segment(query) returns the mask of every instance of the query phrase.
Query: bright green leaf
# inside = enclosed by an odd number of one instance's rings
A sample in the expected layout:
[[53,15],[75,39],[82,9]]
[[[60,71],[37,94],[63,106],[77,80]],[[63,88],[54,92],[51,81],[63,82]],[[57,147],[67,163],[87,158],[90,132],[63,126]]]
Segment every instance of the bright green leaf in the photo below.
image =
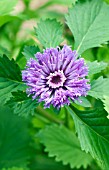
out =
[[0,27],[6,23],[13,20],[17,18],[16,16],[4,15],[6,16],[0,16]]
[[108,45],[103,46],[102,48],[98,48],[97,53],[97,60],[101,61],[106,62],[108,63],[109,59],[109,49]]
[[106,2],[109,4],[109,0],[103,0]]
[[30,146],[29,148],[30,141],[30,137],[28,131],[28,121],[23,118],[17,116],[13,114],[12,110],[5,106],[6,107],[2,107],[2,105],[0,105],[0,169],[5,168],[16,166],[20,167],[24,167],[26,166],[28,162],[28,158],[30,157]]
[[24,92],[19,90],[18,92],[12,92],[13,98],[12,96],[8,102],[7,100],[7,105],[13,108],[14,113],[19,115],[22,116],[26,116],[26,117],[31,114],[32,116],[34,113],[34,111],[38,105],[38,102],[36,100],[32,100],[32,99],[31,97],[27,97],[27,94]]
[[20,68],[18,66],[12,58],[11,62],[5,55],[2,57],[0,57],[0,102],[2,102],[2,104],[6,102],[12,95],[11,96],[11,92],[18,90],[24,89],[25,87],[22,81]]
[[75,167],[80,168],[82,165],[85,168],[89,165],[92,160],[92,158],[87,154],[83,152],[80,148],[80,146],[77,138],[74,133],[70,131],[63,126],[53,125],[52,126],[48,126],[44,129],[39,132],[38,136],[43,144],[46,146],[45,151],[49,152],[49,156],[51,157],[55,156],[56,157],[56,161],[62,161],[64,165],[69,164],[70,164],[70,167],[73,168]]
[[108,113],[109,115],[109,96],[104,96],[104,99],[102,100],[104,104],[104,108]]
[[104,2],[101,0],[88,0],[84,1],[80,1],[71,9],[69,9],[69,11],[67,15],[66,16],[67,23],[72,32],[74,36],[75,42],[75,48],[79,53],[80,54],[84,52],[86,50],[90,48],[100,46],[100,45],[109,41],[109,5],[108,5]]
[[40,51],[38,47],[34,46],[25,46],[24,49],[23,54],[26,58],[28,60],[31,58],[35,58],[35,56],[34,55],[38,52]]
[[98,162],[103,168],[103,170],[108,170],[109,168],[109,130],[109,121],[106,117],[106,112],[103,112],[105,111],[99,109],[88,111],[80,111],[74,108],[71,109],[69,106],[68,110],[72,116],[74,120],[76,129],[81,146],[82,150],[85,150],[87,154],[89,151],[93,158],[95,158]]
[[101,101],[104,97],[105,96],[109,96],[109,78],[106,78],[100,77],[96,80],[93,80],[91,84],[91,89],[88,93],[88,95],[89,95],[97,99],[101,99]]
[[45,48],[54,47],[58,46],[63,40],[62,36],[63,30],[61,24],[54,19],[53,20],[47,19],[45,20],[40,20],[40,23],[38,23],[38,27],[36,28],[35,29],[38,40],[40,41]]
[[107,67],[107,63],[94,61],[94,62],[87,61],[86,63],[87,63],[89,70],[89,71],[88,75],[92,75],[100,72],[103,70]]
[[13,9],[16,4],[17,4],[18,0],[12,0],[10,3],[10,0],[0,0],[0,15],[6,15],[10,13]]

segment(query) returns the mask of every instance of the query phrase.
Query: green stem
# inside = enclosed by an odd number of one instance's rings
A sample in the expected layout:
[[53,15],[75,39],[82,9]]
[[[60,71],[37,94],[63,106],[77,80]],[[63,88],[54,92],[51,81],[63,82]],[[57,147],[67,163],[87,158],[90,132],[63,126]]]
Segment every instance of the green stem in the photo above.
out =
[[36,112],[44,117],[50,121],[55,123],[58,124],[64,124],[64,122],[58,119],[52,115],[42,108],[40,107],[42,106],[38,106],[36,109]]
[[67,107],[64,107],[65,111],[65,125],[68,129],[70,127],[69,122],[69,118],[70,116],[66,108]]

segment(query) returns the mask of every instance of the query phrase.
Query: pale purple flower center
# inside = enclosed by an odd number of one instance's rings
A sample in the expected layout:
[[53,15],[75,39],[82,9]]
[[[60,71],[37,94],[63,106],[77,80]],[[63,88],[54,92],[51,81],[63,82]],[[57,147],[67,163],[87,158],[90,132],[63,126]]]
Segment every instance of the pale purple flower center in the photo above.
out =
[[55,73],[50,73],[50,74],[47,78],[48,82],[47,80],[47,84],[50,86],[48,87],[55,88],[62,87],[66,79],[66,78],[62,70],[61,71],[59,70],[57,71],[53,72]]

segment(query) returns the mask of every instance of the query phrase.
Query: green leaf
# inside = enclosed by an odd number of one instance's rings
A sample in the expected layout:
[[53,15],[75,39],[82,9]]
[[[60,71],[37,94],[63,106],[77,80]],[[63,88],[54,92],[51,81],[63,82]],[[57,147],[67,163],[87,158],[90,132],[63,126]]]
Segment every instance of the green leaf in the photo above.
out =
[[107,112],[109,115],[109,96],[104,96],[104,99],[102,100],[104,104],[104,108]]
[[52,126],[48,126],[44,129],[39,132],[38,136],[43,144],[46,146],[45,151],[49,152],[49,156],[52,157],[56,156],[56,161],[62,161],[64,165],[69,164],[70,164],[70,167],[73,168],[75,167],[80,168],[82,165],[85,168],[89,165],[92,160],[92,158],[87,154],[82,151],[81,151],[79,143],[77,138],[74,133],[70,131],[63,126],[53,125]]
[[38,23],[38,27],[36,28],[35,29],[38,40],[40,41],[45,48],[54,47],[58,46],[63,40],[62,36],[63,30],[61,24],[54,19],[53,20],[47,19],[45,20],[40,20],[40,23]]
[[106,42],[109,41],[109,7],[106,3],[101,0],[86,0],[85,2],[81,1],[80,1],[71,9],[69,9],[69,11],[67,15],[66,16],[67,23],[72,32],[74,36],[75,42],[75,50],[76,48],[79,54],[80,54],[84,52],[86,50],[93,47],[97,47]]
[[109,49],[108,45],[103,46],[102,48],[98,48],[97,53],[97,60],[101,61],[106,62],[108,63],[109,59]]
[[11,168],[4,168],[1,170],[30,170],[26,168],[13,167]]
[[4,47],[0,45],[0,54],[1,58],[5,53],[8,57],[9,59],[10,56],[10,52]]
[[31,58],[35,58],[35,56],[34,55],[38,52],[40,52],[40,49],[38,47],[34,46],[25,46],[24,49],[23,54],[26,58],[28,60]]
[[84,107],[91,107],[92,105],[91,104],[86,97],[79,97],[79,98],[81,102],[80,102],[77,100],[74,101],[76,104]]
[[17,17],[15,16],[6,15],[4,16],[0,16],[0,27],[6,23],[15,19],[17,19]]
[[54,1],[50,0],[48,1],[52,4],[50,5],[55,4],[57,4],[71,6],[73,3],[74,5],[77,0],[66,0],[68,1],[64,0],[56,0]]
[[72,116],[74,120],[76,129],[81,146],[82,150],[85,150],[87,154],[89,151],[93,158],[95,158],[98,162],[103,168],[103,170],[108,170],[109,168],[109,132],[109,121],[106,117],[106,112],[102,110],[99,109],[87,111],[81,111],[74,108],[71,109],[69,106],[68,110]]
[[8,0],[0,0],[0,15],[6,15],[10,13],[13,9],[16,4],[17,4],[18,0],[12,0],[10,4],[10,1]]
[[2,102],[2,104],[6,102],[12,95],[11,96],[11,92],[18,90],[24,89],[25,87],[25,86],[22,81],[20,68],[18,66],[12,58],[11,62],[5,55],[2,57],[0,57],[0,102]]
[[97,99],[101,99],[101,101],[104,97],[105,96],[109,96],[109,78],[106,78],[100,77],[96,80],[93,80],[91,84],[91,89],[88,93],[88,95],[89,95]]
[[18,92],[12,92],[13,97],[11,97],[9,101],[8,100],[6,104],[11,107],[13,108],[14,113],[19,115],[22,116],[26,116],[26,117],[31,114],[32,115],[34,115],[34,112],[37,106],[38,106],[38,102],[36,100],[32,100],[32,99],[31,97],[27,97],[27,94],[24,92],[19,90]]
[[29,147],[30,141],[30,136],[28,130],[28,121],[25,119],[17,116],[13,114],[12,110],[5,106],[4,108],[1,104],[0,106],[0,169],[5,168],[16,166],[20,167],[24,167],[27,165],[29,157],[30,157],[30,145]]
[[38,153],[37,155],[36,153],[36,158],[34,163],[32,163],[31,168],[30,170],[70,170],[72,169],[68,166],[63,166],[61,162],[57,162],[53,159],[55,158],[52,158],[48,157],[48,155],[44,153]]
[[87,61],[86,63],[89,69],[89,71],[88,75],[92,75],[100,72],[106,68],[107,67],[107,63],[94,61],[94,62]]
[[109,4],[109,0],[103,0],[106,2]]

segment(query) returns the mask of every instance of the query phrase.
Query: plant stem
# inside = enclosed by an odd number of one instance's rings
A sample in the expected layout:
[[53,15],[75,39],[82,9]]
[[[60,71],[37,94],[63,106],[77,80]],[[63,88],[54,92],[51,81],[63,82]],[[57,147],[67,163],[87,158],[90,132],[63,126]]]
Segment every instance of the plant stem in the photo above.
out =
[[69,114],[66,108],[67,107],[64,107],[65,111],[65,125],[68,129],[69,127]]
[[54,116],[49,113],[40,106],[39,105],[36,109],[36,112],[44,117],[50,121],[55,123],[58,124],[64,124],[64,122],[58,119]]

